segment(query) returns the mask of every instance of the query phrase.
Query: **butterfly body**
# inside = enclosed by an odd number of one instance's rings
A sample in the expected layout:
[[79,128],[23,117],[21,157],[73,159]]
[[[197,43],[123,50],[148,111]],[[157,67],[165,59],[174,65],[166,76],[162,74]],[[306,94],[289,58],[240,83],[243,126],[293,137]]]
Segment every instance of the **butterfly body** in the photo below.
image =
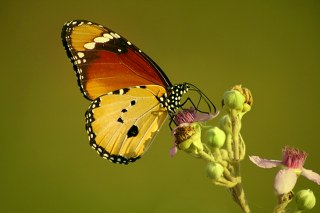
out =
[[140,158],[150,145],[169,114],[172,119],[176,109],[182,106],[180,101],[183,94],[187,92],[190,87],[187,83],[172,85],[166,75],[156,63],[138,48],[126,39],[113,31],[96,23],[82,20],[75,20],[66,23],[63,27],[61,35],[64,47],[76,73],[80,89],[85,98],[91,101],[91,104],[86,112],[86,128],[91,146],[97,151],[100,156],[116,163],[127,164]]

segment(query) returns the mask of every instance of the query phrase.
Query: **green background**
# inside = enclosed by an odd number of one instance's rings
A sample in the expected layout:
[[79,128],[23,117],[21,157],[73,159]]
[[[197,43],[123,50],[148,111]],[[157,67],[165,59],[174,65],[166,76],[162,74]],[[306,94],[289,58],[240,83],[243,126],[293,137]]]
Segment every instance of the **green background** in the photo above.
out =
[[[89,146],[84,126],[84,113],[89,104],[82,96],[76,83],[75,74],[62,46],[60,36],[61,28],[66,21],[74,19],[86,19],[100,23],[123,35],[142,49],[161,66],[173,83],[190,82],[198,86],[220,107],[222,93],[235,84],[240,84],[251,89],[254,97],[253,110],[244,117],[242,133],[247,145],[247,154],[280,160],[282,147],[287,144],[306,150],[309,154],[305,167],[320,172],[319,120],[320,24],[320,1],[274,0],[248,1],[111,1],[107,0],[71,1],[7,1],[1,4],[1,82],[0,87],[2,94],[1,104],[0,199],[0,212],[201,212],[240,212],[225,189],[211,184],[204,174],[205,163],[180,152],[174,158],[170,158],[168,152],[172,145],[172,139],[166,122],[146,156],[130,166],[115,165],[99,158]],[[255,166],[246,158],[242,164],[243,182],[252,212],[271,212],[276,201],[273,191],[273,179],[277,169],[264,170]],[[309,188],[319,197],[320,193],[319,186],[300,176],[295,190]],[[310,212],[320,212],[319,204]]]

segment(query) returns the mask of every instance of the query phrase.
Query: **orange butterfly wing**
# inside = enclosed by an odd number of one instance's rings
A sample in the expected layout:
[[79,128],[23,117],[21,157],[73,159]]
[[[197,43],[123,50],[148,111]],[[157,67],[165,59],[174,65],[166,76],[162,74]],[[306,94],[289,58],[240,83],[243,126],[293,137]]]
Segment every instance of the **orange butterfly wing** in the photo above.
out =
[[109,92],[123,88],[142,85],[159,85],[165,88],[172,85],[164,73],[156,63],[134,45],[127,40],[111,30],[98,24],[92,22],[76,20],[66,23],[63,28],[61,36],[66,50],[69,57],[77,74],[79,86],[84,96],[90,100],[94,99]]

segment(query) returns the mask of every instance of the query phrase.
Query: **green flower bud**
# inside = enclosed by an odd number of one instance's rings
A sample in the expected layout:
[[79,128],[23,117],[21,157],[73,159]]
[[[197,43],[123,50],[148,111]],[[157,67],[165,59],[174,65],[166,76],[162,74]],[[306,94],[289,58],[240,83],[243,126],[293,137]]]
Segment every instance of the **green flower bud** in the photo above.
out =
[[245,96],[238,91],[236,90],[229,90],[231,91],[226,91],[223,96],[223,104],[227,109],[228,111],[233,110],[233,109],[241,112],[243,108],[243,106],[245,102]]
[[209,129],[206,134],[206,142],[209,147],[214,148],[220,148],[224,145],[226,137],[225,133],[221,129],[217,127],[212,127],[214,128]]
[[233,86],[231,90],[236,90],[240,92],[245,98],[245,103],[249,105],[251,107],[253,104],[253,98],[251,92],[248,88],[242,87],[242,85],[236,85],[234,86]]
[[232,132],[232,125],[231,120],[229,116],[230,115],[223,115],[225,116],[221,117],[218,123],[219,128],[223,130],[226,134],[231,134]]
[[223,176],[224,169],[222,165],[218,163],[215,163],[209,162],[206,167],[206,173],[209,178],[213,180],[217,180]]
[[301,190],[295,194],[296,205],[297,205],[298,210],[308,210],[312,209],[315,205],[316,203],[316,199],[313,193],[310,189],[306,189],[308,190]]

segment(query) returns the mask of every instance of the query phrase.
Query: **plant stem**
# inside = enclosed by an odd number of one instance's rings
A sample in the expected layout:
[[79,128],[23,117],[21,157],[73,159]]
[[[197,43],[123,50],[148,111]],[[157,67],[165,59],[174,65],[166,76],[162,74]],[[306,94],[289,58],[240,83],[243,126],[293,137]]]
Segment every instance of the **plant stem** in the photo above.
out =
[[230,114],[232,127],[232,137],[233,147],[234,159],[235,161],[239,161],[240,159],[239,140],[239,136],[241,127],[241,120],[239,117],[239,115],[236,110],[232,110]]
[[[250,209],[248,204],[246,200],[245,193],[242,186],[241,179],[240,182],[236,185],[233,187],[229,189],[233,198],[233,199],[240,207],[243,211],[243,212],[248,213],[250,212]],[[233,164],[235,171],[235,175],[238,175],[235,177],[240,177],[240,163],[238,162],[233,163]]]
[[284,213],[286,212],[286,208],[288,204],[292,201],[293,195],[293,193],[292,192],[288,192],[290,193],[279,195],[278,198],[278,203],[274,209],[273,213]]

